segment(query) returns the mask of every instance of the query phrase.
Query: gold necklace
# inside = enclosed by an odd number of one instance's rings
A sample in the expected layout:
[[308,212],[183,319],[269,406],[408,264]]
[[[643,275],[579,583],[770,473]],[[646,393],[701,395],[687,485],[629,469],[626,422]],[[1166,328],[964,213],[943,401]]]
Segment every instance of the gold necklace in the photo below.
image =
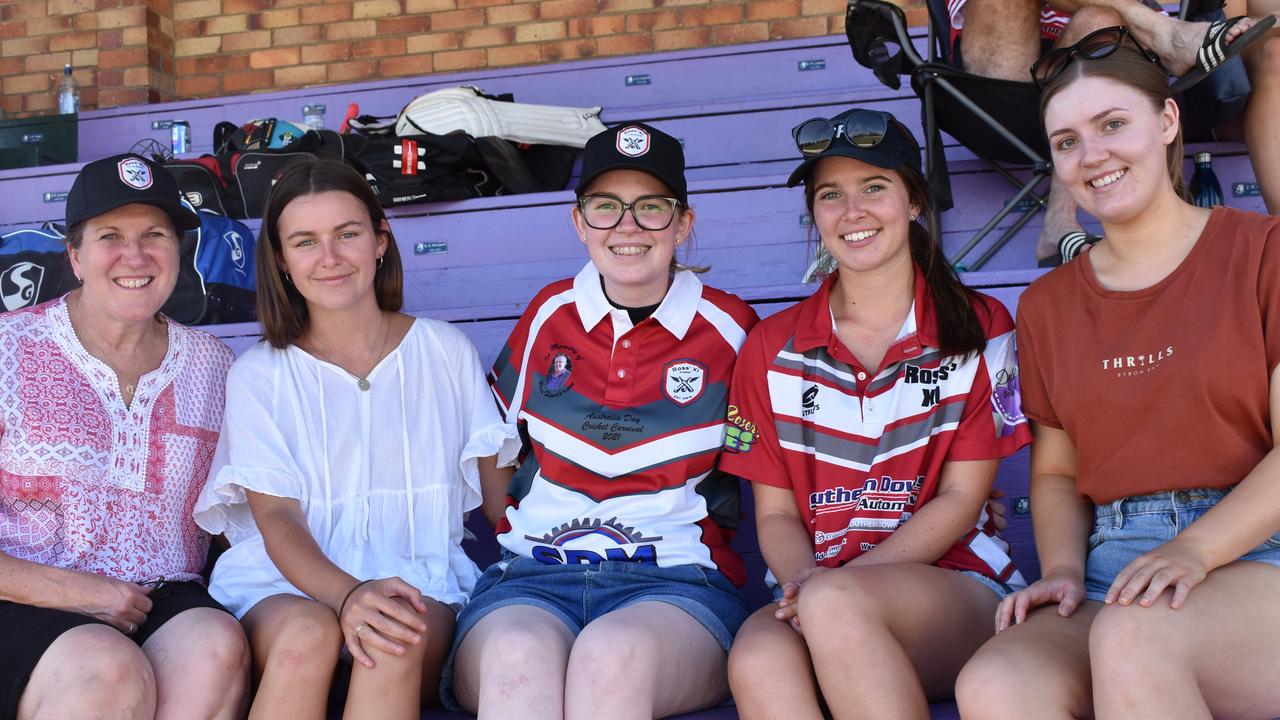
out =
[[379,349],[374,357],[369,369],[364,376],[357,375],[331,360],[312,345],[314,353],[318,358],[341,369],[357,381],[357,386],[361,391],[368,392],[371,387],[368,377],[376,367],[378,362],[383,356],[386,350],[392,321],[386,319],[384,327],[384,335]]

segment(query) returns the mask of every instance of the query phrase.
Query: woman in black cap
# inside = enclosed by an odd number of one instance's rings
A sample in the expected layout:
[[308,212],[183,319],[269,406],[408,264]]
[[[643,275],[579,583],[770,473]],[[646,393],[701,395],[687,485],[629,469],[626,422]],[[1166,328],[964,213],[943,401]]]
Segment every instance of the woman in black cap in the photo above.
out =
[[753,482],[760,547],[775,581],[777,602],[756,612],[738,633],[730,662],[730,681],[742,717],[820,718],[825,705],[834,717],[928,718],[928,700],[950,697],[956,675],[968,657],[992,634],[990,615],[1010,589],[1024,585],[995,529],[987,504],[999,460],[1031,440],[1019,408],[1012,319],[999,302],[964,287],[919,219],[930,203],[916,142],[909,132],[888,113],[856,108],[829,119],[808,120],[792,132],[804,159],[788,184],[803,184],[827,278],[813,296],[759,323],[744,345],[730,391],[730,443],[720,466]]
[[725,668],[728,646],[748,611],[736,587],[744,582],[743,562],[727,545],[738,518],[738,480],[716,470],[724,435],[725,397],[736,353],[757,315],[737,297],[703,286],[693,271],[676,262],[676,250],[690,239],[695,214],[688,205],[683,153],[678,140],[638,122],[609,129],[588,141],[572,218],[590,259],[578,276],[551,284],[532,300],[499,357],[489,381],[508,422],[518,426],[525,443],[522,461],[509,486],[485,487],[485,512],[495,527],[505,556],[485,573],[458,619],[452,674],[456,703],[486,718],[655,718],[691,711],[720,702],[728,693]]
[[69,264],[82,286],[56,301],[0,316],[0,486],[0,717],[231,718],[242,714],[247,690],[248,648],[240,626],[206,593],[201,576],[210,539],[192,520],[192,505],[207,476],[222,420],[224,381],[233,353],[214,337],[173,323],[158,312],[177,282],[180,234],[199,225],[198,216],[180,204],[177,185],[168,171],[137,155],[127,154],[88,163],[77,177],[67,199]]

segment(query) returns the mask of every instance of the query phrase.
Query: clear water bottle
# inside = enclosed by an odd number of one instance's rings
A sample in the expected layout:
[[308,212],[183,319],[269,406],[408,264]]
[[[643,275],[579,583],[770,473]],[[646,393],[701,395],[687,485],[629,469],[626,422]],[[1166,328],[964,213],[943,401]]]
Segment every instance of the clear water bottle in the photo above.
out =
[[1222,190],[1218,179],[1212,168],[1212,158],[1211,153],[1205,152],[1195,154],[1195,169],[1190,184],[1190,189],[1194,203],[1198,206],[1207,208],[1212,206],[1225,204]]
[[79,93],[78,86],[72,74],[72,67],[69,63],[64,68],[63,75],[58,85],[57,92],[59,114],[77,114],[79,109]]

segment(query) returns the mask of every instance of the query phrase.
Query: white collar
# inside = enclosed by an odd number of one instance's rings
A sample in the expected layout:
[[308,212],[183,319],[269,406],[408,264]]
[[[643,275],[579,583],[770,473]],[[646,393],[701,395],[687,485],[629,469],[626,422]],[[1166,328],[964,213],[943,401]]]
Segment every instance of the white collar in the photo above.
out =
[[[681,270],[674,274],[671,285],[658,308],[652,316],[678,339],[683,339],[695,316],[702,296],[702,284],[693,271]],[[599,272],[589,261],[573,280],[574,301],[585,331],[589,332],[611,311],[615,309],[609,302],[603,290]]]

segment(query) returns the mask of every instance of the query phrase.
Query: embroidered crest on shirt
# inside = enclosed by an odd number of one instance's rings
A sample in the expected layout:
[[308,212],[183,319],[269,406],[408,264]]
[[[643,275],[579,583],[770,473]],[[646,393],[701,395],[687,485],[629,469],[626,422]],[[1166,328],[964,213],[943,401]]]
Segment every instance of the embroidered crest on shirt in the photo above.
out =
[[697,400],[704,393],[706,368],[701,364],[691,360],[681,360],[667,364],[664,370],[664,377],[663,394],[670,400],[680,406],[686,406]]

